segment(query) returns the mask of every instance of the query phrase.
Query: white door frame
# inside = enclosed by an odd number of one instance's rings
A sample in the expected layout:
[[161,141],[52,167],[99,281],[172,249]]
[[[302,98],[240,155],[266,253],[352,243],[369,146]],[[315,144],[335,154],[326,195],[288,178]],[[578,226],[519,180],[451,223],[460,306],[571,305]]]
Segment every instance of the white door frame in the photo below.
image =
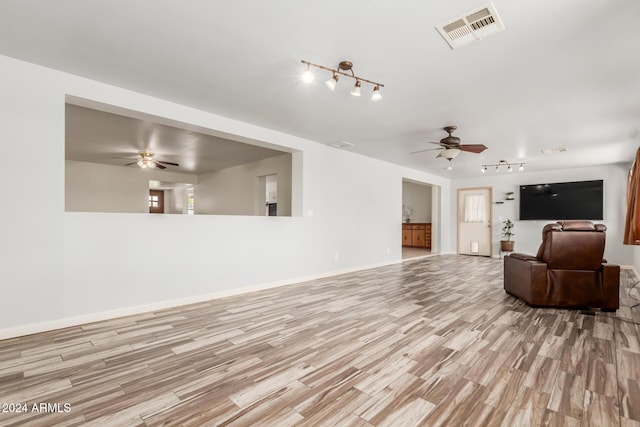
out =
[[[438,253],[441,249],[441,235],[440,231],[441,227],[441,217],[440,213],[441,209],[441,186],[436,184],[407,177],[401,177],[401,186],[404,181],[428,187],[431,187],[431,253]],[[402,186],[401,188],[401,199],[402,197]],[[401,223],[403,222],[401,217],[400,219]],[[399,238],[398,242],[402,242]]]

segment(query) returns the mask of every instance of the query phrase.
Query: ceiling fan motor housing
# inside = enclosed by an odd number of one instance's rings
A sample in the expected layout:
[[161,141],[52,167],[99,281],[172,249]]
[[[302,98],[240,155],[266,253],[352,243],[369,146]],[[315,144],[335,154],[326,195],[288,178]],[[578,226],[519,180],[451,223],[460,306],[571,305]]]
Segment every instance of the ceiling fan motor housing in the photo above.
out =
[[448,136],[440,140],[440,142],[444,145],[449,146],[456,146],[460,145],[460,138],[453,136]]
[[448,134],[448,136],[440,140],[440,143],[446,146],[459,146],[460,144],[460,138],[451,135],[457,128],[457,126],[447,126],[443,128]]

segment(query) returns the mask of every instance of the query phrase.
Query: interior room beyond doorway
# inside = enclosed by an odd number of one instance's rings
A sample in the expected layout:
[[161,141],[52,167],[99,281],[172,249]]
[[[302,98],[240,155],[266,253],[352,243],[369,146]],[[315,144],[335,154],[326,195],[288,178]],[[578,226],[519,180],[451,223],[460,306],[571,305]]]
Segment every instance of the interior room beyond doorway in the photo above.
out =
[[405,179],[402,183],[402,225],[401,229],[402,237],[402,258],[405,259],[431,255],[433,249],[434,211],[434,187],[428,184],[412,181]]

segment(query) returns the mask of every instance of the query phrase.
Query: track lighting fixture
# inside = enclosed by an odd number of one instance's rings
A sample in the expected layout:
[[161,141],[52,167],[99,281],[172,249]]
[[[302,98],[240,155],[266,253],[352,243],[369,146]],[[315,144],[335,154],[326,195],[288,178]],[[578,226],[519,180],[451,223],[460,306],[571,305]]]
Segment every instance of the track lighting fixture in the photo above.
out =
[[508,173],[513,171],[513,165],[518,164],[519,164],[518,171],[521,171],[520,172],[524,170],[524,162],[520,163],[517,162],[512,164],[504,160],[500,160],[497,164],[490,164],[482,165],[481,172],[484,173],[487,171],[487,167],[494,167],[495,165],[495,169],[496,173],[500,172],[500,167],[501,167],[505,166]]
[[303,74],[302,79],[304,83],[311,83],[313,80],[313,75],[311,72],[310,67],[315,67],[332,72],[332,77],[324,83],[332,91],[334,91],[337,85],[339,79],[339,75],[347,76],[356,80],[355,86],[353,88],[350,93],[354,96],[361,97],[361,87],[362,81],[374,85],[373,92],[371,98],[372,101],[377,101],[383,98],[382,97],[380,89],[385,86],[382,83],[376,82],[356,76],[353,70],[353,64],[349,61],[343,61],[339,63],[337,69],[331,68],[301,60],[301,61],[307,67]]

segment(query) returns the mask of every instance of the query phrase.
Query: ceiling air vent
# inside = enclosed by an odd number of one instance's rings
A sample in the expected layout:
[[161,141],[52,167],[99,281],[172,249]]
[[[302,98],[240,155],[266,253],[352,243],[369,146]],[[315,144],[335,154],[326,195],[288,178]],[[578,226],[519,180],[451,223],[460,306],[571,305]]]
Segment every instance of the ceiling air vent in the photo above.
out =
[[436,27],[436,28],[452,49],[458,48],[470,44],[494,34],[504,31],[505,29],[504,25],[500,19],[492,3],[489,4],[455,19],[442,24]]
[[337,142],[333,142],[326,144],[328,145],[337,148],[342,148],[351,147],[355,145],[355,144],[352,143],[347,141],[339,141]]
[[564,147],[560,147],[562,148],[551,148],[543,149],[542,152],[544,154],[555,154],[568,151],[568,148]]

